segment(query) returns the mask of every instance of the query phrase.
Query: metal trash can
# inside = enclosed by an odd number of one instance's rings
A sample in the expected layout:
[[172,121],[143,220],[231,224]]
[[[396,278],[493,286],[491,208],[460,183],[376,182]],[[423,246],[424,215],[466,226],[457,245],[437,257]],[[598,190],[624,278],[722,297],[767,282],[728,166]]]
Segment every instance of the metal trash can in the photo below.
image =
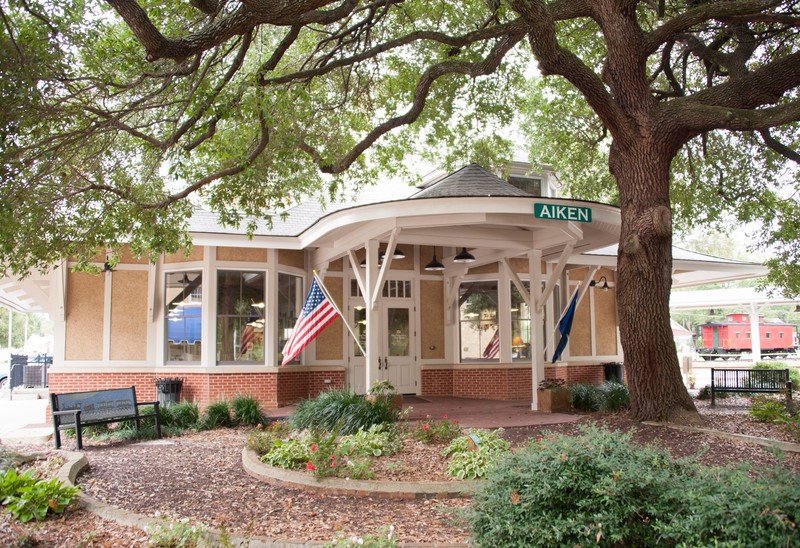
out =
[[24,370],[27,365],[28,361],[27,355],[22,355],[12,354],[11,359],[9,377],[9,389],[13,390],[15,388],[20,387],[24,387]]
[[618,362],[610,362],[604,364],[604,381],[611,381],[621,383],[623,382],[623,364]]
[[156,386],[157,400],[161,406],[166,406],[171,405],[180,401],[180,397],[183,380],[182,378],[156,378],[155,381]]

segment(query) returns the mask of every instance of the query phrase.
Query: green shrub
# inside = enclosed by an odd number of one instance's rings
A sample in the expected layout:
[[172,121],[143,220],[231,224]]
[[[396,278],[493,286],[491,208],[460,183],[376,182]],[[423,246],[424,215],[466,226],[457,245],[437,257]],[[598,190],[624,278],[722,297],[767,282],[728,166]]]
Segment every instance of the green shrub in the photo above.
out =
[[215,544],[211,542],[208,528],[202,523],[193,524],[186,521],[169,522],[165,521],[149,525],[145,528],[149,538],[148,545],[161,548],[190,547],[209,547]]
[[265,423],[265,418],[261,410],[259,402],[251,396],[243,395],[234,398],[231,402],[230,406],[233,411],[234,416],[237,423],[250,426],[254,426]]
[[345,435],[354,433],[360,430],[368,430],[373,424],[387,424],[395,422],[397,418],[397,413],[387,401],[380,401],[371,402],[352,392],[345,390],[330,390],[320,394],[317,398],[302,401],[297,406],[291,417],[292,427],[299,430],[306,429],[320,429]]
[[410,433],[413,439],[425,443],[435,443],[448,442],[460,436],[463,433],[456,419],[450,420],[446,414],[442,419],[434,419],[430,416],[423,420],[418,420]]
[[272,466],[289,469],[293,469],[300,468],[307,465],[311,458],[311,445],[307,439],[291,439],[283,440],[274,440],[272,449],[261,457],[261,461]]
[[607,381],[600,386],[600,390],[602,397],[601,407],[604,411],[615,412],[630,408],[630,397],[628,388],[623,383],[612,381]]
[[763,422],[784,422],[789,418],[789,414],[784,403],[764,395],[759,395],[752,398],[749,414],[758,421]]
[[[495,464],[502,456],[510,450],[510,444],[501,437],[502,429],[491,431],[473,431],[467,435],[454,439],[448,447],[442,451],[442,455],[452,455],[448,468],[448,474],[462,480],[475,479],[485,477],[489,468]],[[470,449],[471,436],[475,436],[478,440],[476,449]]]
[[[710,400],[711,396],[711,389],[709,384],[699,390],[697,397],[698,400]],[[724,399],[732,396],[732,393],[726,392],[718,392],[714,395],[716,399]]]
[[219,401],[211,404],[206,408],[201,425],[202,429],[208,430],[217,428],[234,426],[230,411],[229,405],[227,401]]
[[28,522],[34,519],[38,521],[44,520],[49,512],[62,513],[78,499],[79,489],[75,487],[68,487],[56,479],[37,479],[30,470],[20,475],[12,468],[0,474],[0,501],[13,518],[23,522]]
[[570,386],[572,408],[583,411],[599,411],[602,406],[602,394],[598,386],[589,384],[577,384]]
[[185,429],[197,428],[200,418],[199,407],[195,404],[185,400],[168,406],[160,406],[160,416],[162,425]]
[[666,451],[653,447],[636,447],[630,444],[631,434],[583,427],[583,434],[573,437],[555,435],[545,440],[532,442],[522,450],[509,453],[488,471],[488,480],[473,498],[472,523],[473,537],[480,546],[609,546],[620,545],[655,546],[659,539],[650,522],[664,514],[675,513],[681,505],[680,500],[672,500],[665,494],[674,492],[674,486],[681,478],[681,467],[673,462]]
[[641,447],[631,443],[632,434],[584,427],[580,435],[573,437],[558,435],[531,443],[523,450],[510,453],[488,472],[488,480],[474,497],[471,518],[474,540],[481,546],[702,546],[792,546],[800,543],[800,534],[795,526],[796,516],[800,515],[800,477],[784,469],[766,467],[757,475],[744,468],[707,468],[694,461],[672,459],[666,451],[653,446]]
[[665,545],[750,547],[755,546],[800,546],[800,534],[796,526],[797,517],[800,513],[800,477],[785,469],[770,466],[756,475],[744,467],[722,469],[696,466],[698,471],[693,479],[685,482],[671,495],[681,502],[681,513],[666,516],[654,525]]
[[288,421],[276,421],[269,424],[253,430],[249,436],[245,443],[246,447],[254,451],[260,456],[270,451],[274,446],[274,441],[281,439],[288,438],[291,431]]
[[778,370],[789,369],[789,378],[795,391],[800,385],[800,371],[790,366],[784,362],[776,362],[772,361],[768,362],[760,361],[755,364],[754,369],[761,369]]
[[358,457],[375,457],[395,454],[403,448],[403,444],[399,437],[397,429],[393,425],[377,424],[372,426],[367,430],[362,430],[350,435],[344,436],[339,440],[340,452],[349,458]]

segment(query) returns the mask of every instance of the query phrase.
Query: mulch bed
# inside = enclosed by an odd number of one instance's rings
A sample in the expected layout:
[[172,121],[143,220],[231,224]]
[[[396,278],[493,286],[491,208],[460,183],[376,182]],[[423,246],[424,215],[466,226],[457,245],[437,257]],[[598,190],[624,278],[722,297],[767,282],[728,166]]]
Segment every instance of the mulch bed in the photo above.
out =
[[[244,428],[194,433],[160,443],[88,443],[85,450],[91,466],[79,479],[85,492],[112,505],[146,515],[188,519],[238,534],[302,540],[331,541],[339,535],[373,534],[392,524],[401,542],[467,543],[470,535],[459,515],[470,503],[464,499],[432,500],[393,500],[347,496],[323,495],[261,483],[246,475],[241,466],[241,450],[248,433]],[[592,423],[625,430],[635,428],[634,440],[641,443],[656,443],[669,449],[674,457],[696,455],[707,465],[723,465],[749,461],[755,464],[780,464],[800,472],[800,455],[789,453],[783,455],[750,443],[722,439],[704,434],[684,432],[665,427],[636,424],[621,415],[586,415],[576,424],[508,428],[503,435],[517,446],[549,432],[576,432],[579,424]],[[0,544],[12,544],[26,535],[40,546],[142,546],[147,536],[138,529],[116,525],[79,509],[39,524],[23,525],[12,522],[8,516],[0,513]],[[407,452],[392,456],[377,470],[378,479],[411,480],[444,480],[445,459],[439,453],[444,446],[425,446],[409,443]],[[713,428],[755,436],[792,441],[778,426],[754,422],[747,414],[747,401],[731,400],[713,410],[701,401],[697,406]]]

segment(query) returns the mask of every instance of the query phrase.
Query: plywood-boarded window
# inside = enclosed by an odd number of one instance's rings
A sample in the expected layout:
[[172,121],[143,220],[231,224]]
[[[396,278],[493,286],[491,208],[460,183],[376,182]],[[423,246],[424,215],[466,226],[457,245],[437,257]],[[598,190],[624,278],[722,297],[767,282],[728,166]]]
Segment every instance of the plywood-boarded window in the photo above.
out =
[[110,344],[109,356],[111,360],[124,360],[141,361],[147,359],[147,334],[148,316],[147,299],[142,296],[147,295],[148,285],[148,272],[141,270],[134,271],[126,270],[117,270],[111,274],[112,286],[111,307]]
[[67,286],[66,336],[65,347],[65,360],[103,360],[103,339],[105,288],[105,275],[100,275],[78,272],[69,272]]

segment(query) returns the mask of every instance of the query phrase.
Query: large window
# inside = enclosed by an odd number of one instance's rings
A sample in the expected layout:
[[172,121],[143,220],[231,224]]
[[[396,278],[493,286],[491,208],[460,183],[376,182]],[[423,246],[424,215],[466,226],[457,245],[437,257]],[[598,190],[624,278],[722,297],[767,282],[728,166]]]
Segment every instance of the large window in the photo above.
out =
[[479,282],[466,282],[461,284],[459,292],[460,332],[460,354],[461,360],[499,360],[500,336],[497,323],[498,304],[498,286],[496,281],[481,281]]
[[263,272],[249,272],[220,270],[217,274],[217,362],[222,363],[234,363],[245,362],[264,363],[265,287],[265,276]]
[[202,272],[194,271],[167,272],[165,283],[166,362],[186,362],[199,363],[201,358],[202,344]]
[[[302,309],[305,296],[303,292],[303,277],[283,273],[279,273],[278,278],[278,350],[279,353],[278,363],[281,363],[283,358],[282,352],[286,342],[292,333],[297,319]],[[299,363],[299,356],[290,363]]]
[[[530,330],[531,318],[530,309],[515,285],[512,281],[511,286],[511,327],[512,335],[511,339],[512,347],[512,359],[530,360],[531,356],[531,328]],[[530,282],[523,282],[525,289],[530,293]]]

